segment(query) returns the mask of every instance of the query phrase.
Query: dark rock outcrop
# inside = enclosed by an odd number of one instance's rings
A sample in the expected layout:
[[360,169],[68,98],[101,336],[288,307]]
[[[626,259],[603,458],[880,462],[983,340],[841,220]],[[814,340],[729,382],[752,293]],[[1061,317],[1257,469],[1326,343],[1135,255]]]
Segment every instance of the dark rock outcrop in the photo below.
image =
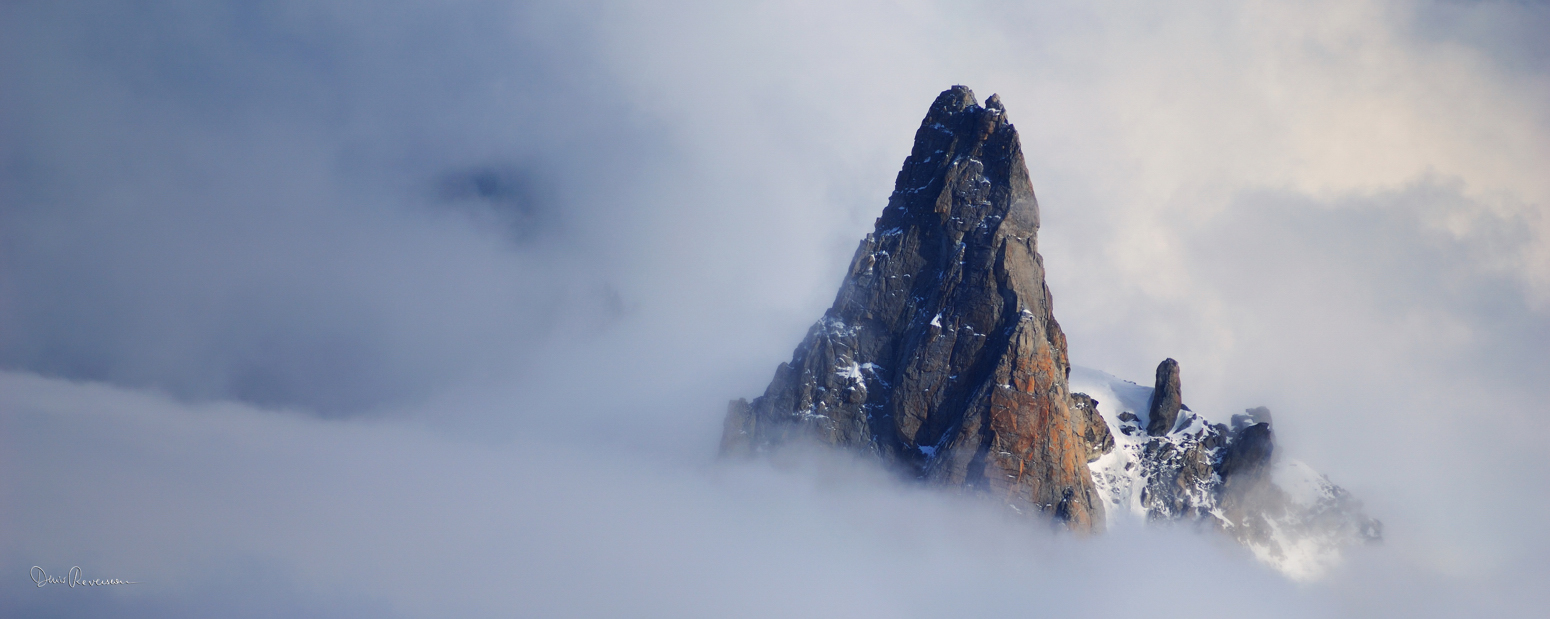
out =
[[1292,561],[1289,541],[1329,552],[1352,544],[1381,542],[1382,522],[1364,515],[1361,504],[1344,489],[1303,466],[1291,474],[1302,474],[1292,489],[1278,484],[1272,474],[1275,452],[1274,437],[1268,409],[1259,407],[1233,417],[1232,441],[1222,450],[1217,467],[1221,481],[1216,504],[1217,523],[1236,539],[1275,562]]
[[1230,442],[1227,449],[1223,450],[1218,468],[1220,474],[1224,479],[1243,478],[1261,475],[1269,466],[1274,450],[1274,439],[1269,422],[1249,424],[1232,431]]
[[729,408],[722,445],[723,454],[766,451],[792,441],[805,440],[867,452],[919,479],[991,496],[1024,513],[1046,513],[1083,532],[1103,526],[1103,506],[1096,494],[1086,462],[1113,440],[1100,419],[1073,405],[1067,382],[1069,370],[1065,337],[1055,319],[1036,239],[1039,211],[1016,132],[996,95],[980,107],[970,89],[958,85],[940,94],[922,122],[888,204],[856,252],[834,304],[810,330],[788,363],[781,363],[764,394],[750,402],[734,401]]
[[1170,432],[1175,426],[1179,411],[1183,408],[1178,362],[1169,357],[1159,364],[1156,371],[1155,386],[1150,406],[1147,431],[1150,436],[1161,436]]
[[1261,406],[1247,409],[1241,414],[1236,414],[1231,417],[1231,426],[1234,431],[1238,431],[1245,427],[1258,423],[1270,424],[1272,421],[1272,416],[1268,408]]

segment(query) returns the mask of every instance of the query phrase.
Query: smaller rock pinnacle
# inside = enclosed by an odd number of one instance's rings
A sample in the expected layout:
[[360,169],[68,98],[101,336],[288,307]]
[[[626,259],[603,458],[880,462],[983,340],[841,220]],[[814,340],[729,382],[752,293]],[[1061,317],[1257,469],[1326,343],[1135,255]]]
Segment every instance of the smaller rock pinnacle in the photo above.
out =
[[1175,424],[1178,414],[1182,407],[1181,388],[1178,362],[1171,358],[1167,358],[1156,369],[1156,381],[1151,401],[1149,419],[1147,429],[1149,436],[1161,436],[1170,432]]

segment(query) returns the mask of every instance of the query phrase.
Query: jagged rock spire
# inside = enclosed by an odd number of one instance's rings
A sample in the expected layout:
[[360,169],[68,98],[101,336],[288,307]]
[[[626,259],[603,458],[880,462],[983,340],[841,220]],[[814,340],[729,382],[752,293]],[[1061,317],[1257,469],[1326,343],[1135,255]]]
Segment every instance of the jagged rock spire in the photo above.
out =
[[1102,527],[1103,509],[1086,466],[1098,433],[1084,412],[1074,411],[1067,381],[1069,370],[1065,337],[1054,317],[1036,239],[1040,216],[1017,134],[996,95],[980,106],[969,88],[956,86],[938,95],[916,133],[915,143],[896,180],[896,187],[872,232],[861,242],[834,303],[796,349],[790,362],[781,364],[763,396],[730,404],[722,445],[723,453],[764,451],[794,440],[808,440],[865,451],[919,479],[990,496],[1023,513],[1046,513],[1081,531]]
[[1156,371],[1154,392],[1151,400],[1147,430],[1150,436],[1161,436],[1170,432],[1175,426],[1179,412],[1183,408],[1179,364],[1174,359],[1168,358],[1159,364]]

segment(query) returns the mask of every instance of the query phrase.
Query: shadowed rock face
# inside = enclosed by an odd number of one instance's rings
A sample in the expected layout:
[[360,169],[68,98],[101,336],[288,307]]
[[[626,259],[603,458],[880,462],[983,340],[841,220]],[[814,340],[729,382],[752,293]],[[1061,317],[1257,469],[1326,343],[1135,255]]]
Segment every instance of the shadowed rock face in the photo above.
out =
[[1173,358],[1167,358],[1157,367],[1154,392],[1150,407],[1147,431],[1150,436],[1161,436],[1168,433],[1173,429],[1182,406],[1181,385],[1179,373],[1179,364]]
[[788,363],[781,363],[765,393],[751,402],[736,400],[729,407],[722,444],[723,454],[765,451],[797,439],[863,450],[921,479],[994,497],[1022,513],[1046,513],[1083,532],[1103,527],[1103,506],[1096,494],[1086,462],[1112,447],[1112,438],[1096,413],[1074,408],[1067,382],[1069,370],[1065,338],[1055,319],[1036,240],[1040,216],[1016,132],[996,95],[980,107],[970,89],[958,85],[938,95],[917,132],[914,146],[897,177],[895,189],[873,232],[862,240],[833,306],[811,329]]

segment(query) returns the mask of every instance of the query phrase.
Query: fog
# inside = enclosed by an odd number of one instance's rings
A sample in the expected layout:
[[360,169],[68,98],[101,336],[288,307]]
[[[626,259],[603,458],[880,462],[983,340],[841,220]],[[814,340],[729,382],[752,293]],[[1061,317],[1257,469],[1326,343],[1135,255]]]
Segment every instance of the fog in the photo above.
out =
[[[774,5],[607,3],[51,3],[0,5],[0,574],[0,607],[20,616],[918,616],[991,612],[1219,616],[1530,615],[1543,606],[1549,475],[1535,430],[1550,393],[1550,77],[1550,6],[1515,2],[1195,3],[1165,8],[1143,3],[785,3]],[[1143,382],[1165,356],[1181,361],[1185,403],[1215,419],[1261,404],[1275,411],[1280,451],[1305,461],[1357,495],[1385,525],[1384,545],[1353,550],[1337,571],[1314,583],[1292,583],[1229,543],[1182,528],[1117,525],[1102,537],[1072,538],[959,497],[906,485],[837,454],[795,453],[774,462],[719,464],[714,457],[726,400],[757,395],[830,301],[856,244],[882,209],[920,119],[936,92],[958,83],[1002,98],[1020,133],[1042,210],[1041,249],[1073,362]],[[141,584],[90,588],[37,587],[25,576],[31,566]]]

